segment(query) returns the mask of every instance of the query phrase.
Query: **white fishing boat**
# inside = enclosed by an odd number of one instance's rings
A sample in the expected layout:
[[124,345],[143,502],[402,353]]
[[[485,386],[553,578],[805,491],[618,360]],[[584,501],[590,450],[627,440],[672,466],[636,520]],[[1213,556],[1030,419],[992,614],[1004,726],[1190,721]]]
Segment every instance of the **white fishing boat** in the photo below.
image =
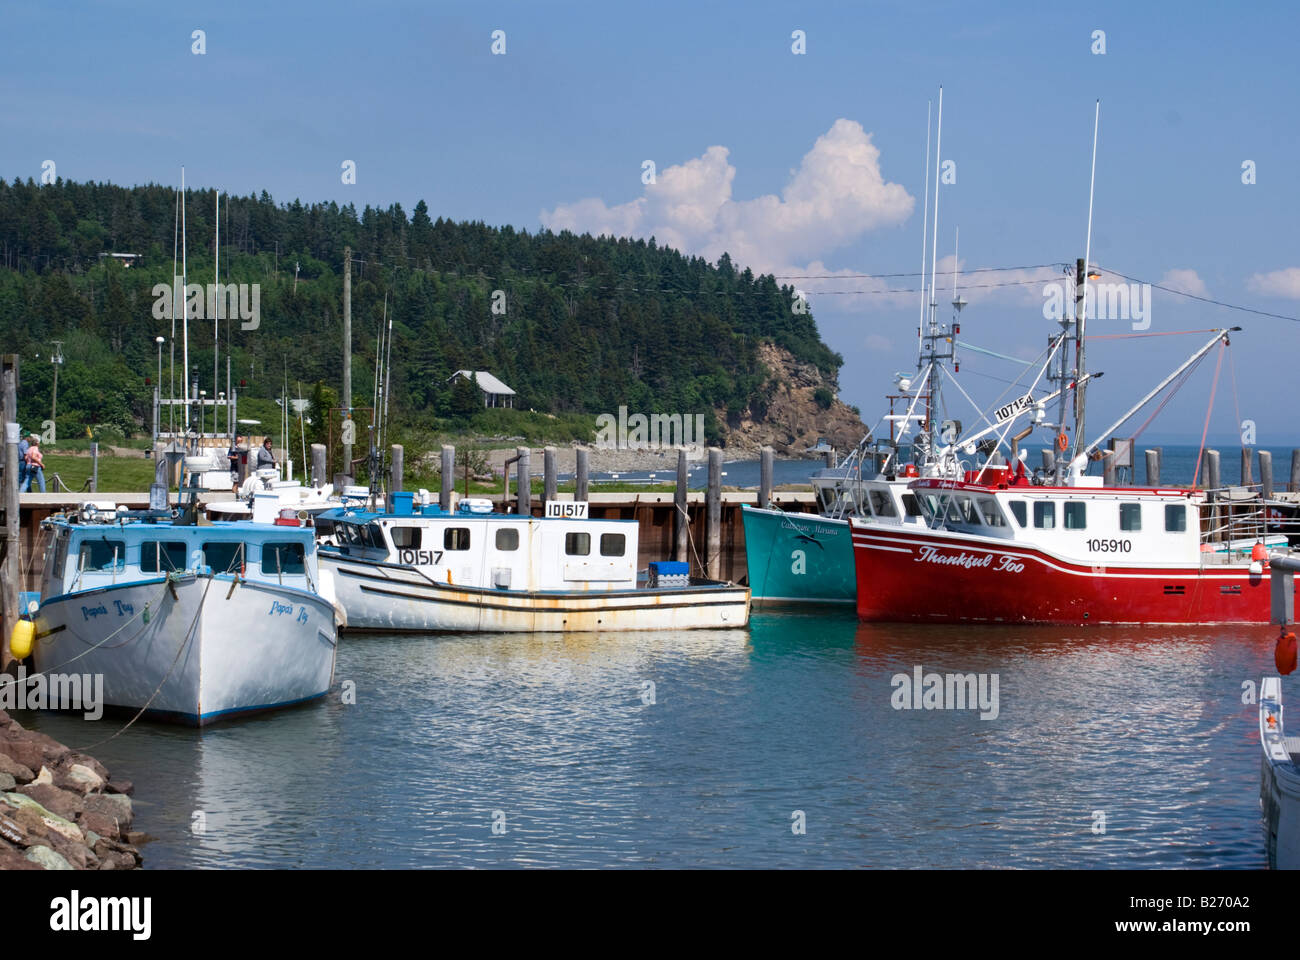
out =
[[1279,869],[1300,869],[1300,737],[1285,735],[1280,677],[1264,677],[1261,686],[1259,708],[1259,731],[1262,748],[1260,800],[1270,866]]
[[319,488],[303,485],[300,481],[280,478],[278,469],[264,468],[249,476],[240,487],[237,499],[210,501],[204,505],[208,519],[215,521],[250,520],[261,523],[272,523],[281,518],[290,516],[302,520],[314,517],[327,510],[339,508],[349,502],[343,497],[335,495],[333,484],[326,484]]
[[361,509],[330,510],[316,519],[319,534],[333,537],[337,546],[320,546],[321,569],[332,574],[351,629],[390,632],[531,632],[677,630],[744,627],[749,619],[750,591],[731,583],[689,577],[686,563],[650,563],[643,583],[637,572],[638,528],[637,521],[586,519],[586,503],[551,504],[567,508],[573,516],[544,518],[493,513],[490,500],[463,499],[455,512],[444,512],[435,504],[415,503],[411,493],[396,493],[391,511],[372,512]]
[[312,530],[241,522],[208,525],[185,524],[166,510],[124,511],[113,506],[88,504],[77,515],[52,517],[42,523],[50,538],[39,595],[24,595],[28,613],[15,632],[13,644],[19,657],[29,650],[37,672],[102,675],[104,705],[142,711],[149,716],[201,726],[232,715],[291,705],[323,696],[331,687],[341,611],[334,602],[329,574],[319,570]]

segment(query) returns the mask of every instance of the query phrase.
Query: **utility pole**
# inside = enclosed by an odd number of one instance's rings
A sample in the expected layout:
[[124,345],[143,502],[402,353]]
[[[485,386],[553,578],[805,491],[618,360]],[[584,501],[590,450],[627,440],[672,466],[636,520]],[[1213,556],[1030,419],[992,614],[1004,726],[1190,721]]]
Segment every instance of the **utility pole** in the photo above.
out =
[[56,422],[57,402],[57,391],[58,371],[64,360],[61,350],[63,341],[52,341],[55,349],[51,357],[51,361],[54,366],[52,403],[51,421]]
[[[348,245],[344,250],[343,304],[343,395],[342,402],[347,420],[351,418],[352,398],[351,367],[351,249]],[[344,457],[343,474],[351,476],[352,443],[345,440],[343,445]],[[344,438],[348,436],[345,431]]]

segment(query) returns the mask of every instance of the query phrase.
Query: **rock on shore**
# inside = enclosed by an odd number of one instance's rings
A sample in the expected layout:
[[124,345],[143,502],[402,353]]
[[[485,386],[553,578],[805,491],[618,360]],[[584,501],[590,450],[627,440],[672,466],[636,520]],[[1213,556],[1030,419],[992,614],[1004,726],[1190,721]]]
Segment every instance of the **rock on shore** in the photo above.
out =
[[130,781],[112,780],[107,770],[97,761],[37,732],[27,730],[0,710],[0,869],[135,869],[141,864],[141,855],[131,840],[140,838],[131,832],[133,818]]

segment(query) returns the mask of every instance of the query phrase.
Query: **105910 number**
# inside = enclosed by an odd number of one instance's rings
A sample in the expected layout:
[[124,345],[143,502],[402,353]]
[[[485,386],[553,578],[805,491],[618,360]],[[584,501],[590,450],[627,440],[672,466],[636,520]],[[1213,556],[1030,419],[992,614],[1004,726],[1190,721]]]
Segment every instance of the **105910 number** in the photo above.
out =
[[1091,539],[1087,541],[1087,548],[1092,552],[1121,553],[1131,552],[1132,544],[1130,540],[1110,539]]

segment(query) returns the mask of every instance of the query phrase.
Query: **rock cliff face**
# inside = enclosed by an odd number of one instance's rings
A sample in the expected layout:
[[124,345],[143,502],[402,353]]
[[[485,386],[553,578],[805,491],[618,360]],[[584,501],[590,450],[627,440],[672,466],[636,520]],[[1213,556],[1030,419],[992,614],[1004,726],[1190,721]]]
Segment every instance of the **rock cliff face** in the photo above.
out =
[[759,357],[770,374],[758,397],[747,408],[737,411],[715,410],[727,453],[745,457],[756,456],[763,445],[769,445],[782,457],[816,456],[810,452],[822,438],[842,454],[856,445],[868,431],[860,416],[838,399],[838,381],[825,376],[816,366],[798,361],[789,351],[770,343],[759,345]]

